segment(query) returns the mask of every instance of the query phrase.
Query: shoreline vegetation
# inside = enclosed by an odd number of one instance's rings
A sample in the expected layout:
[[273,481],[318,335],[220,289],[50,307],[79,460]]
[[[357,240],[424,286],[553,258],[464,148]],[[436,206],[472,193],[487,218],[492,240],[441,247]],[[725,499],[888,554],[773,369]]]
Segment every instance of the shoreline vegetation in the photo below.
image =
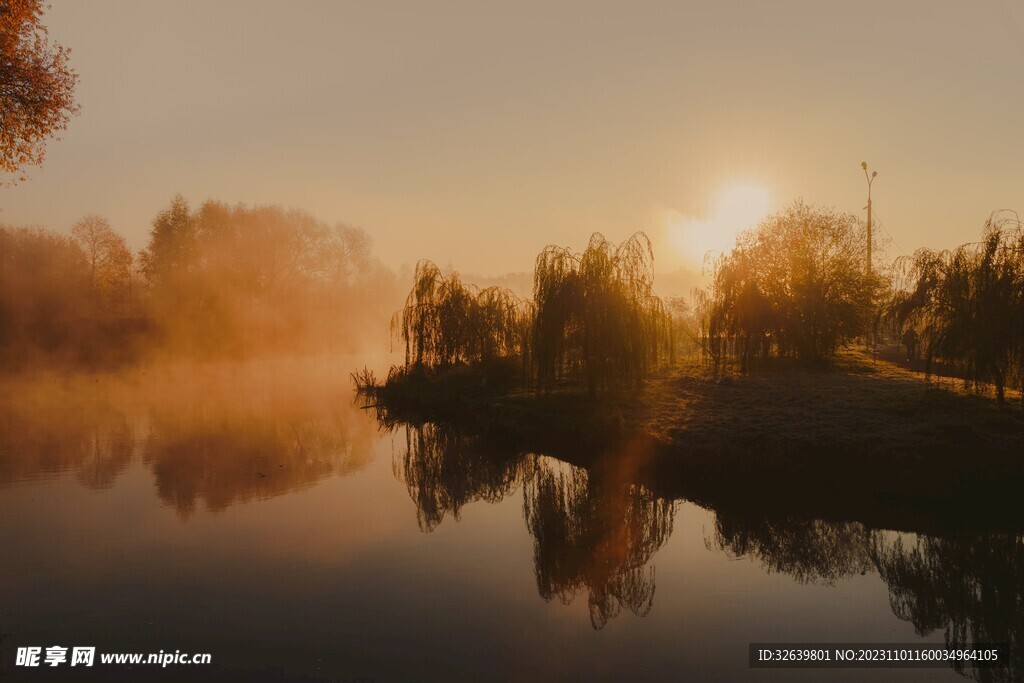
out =
[[542,395],[514,381],[483,383],[479,372],[465,368],[432,375],[410,375],[362,393],[383,426],[445,424],[524,453],[545,453],[578,465],[593,466],[605,457],[627,462],[633,480],[668,498],[684,498],[707,506],[756,508],[766,514],[794,514],[878,524],[887,528],[921,531],[930,527],[1006,525],[1024,529],[1024,513],[1015,502],[1024,478],[1024,416],[1000,408],[994,397],[966,390],[959,378],[925,376],[862,349],[847,349],[828,366],[809,366],[786,360],[761,366],[756,372],[711,374],[701,362],[691,358],[656,373],[639,392],[592,397],[580,383],[568,383]]
[[1024,529],[1024,513],[1013,502],[1024,480],[1024,414],[1021,393],[1024,244],[1019,221],[992,216],[981,241],[950,252],[921,251],[886,268],[863,268],[863,227],[854,217],[797,203],[741,236],[735,249],[715,262],[712,292],[696,292],[691,302],[663,302],[653,295],[653,252],[642,233],[616,248],[596,234],[583,254],[548,246],[538,257],[532,302],[462,284],[455,273],[444,279],[432,264],[421,264],[404,309],[396,315],[392,330],[405,346],[405,365],[394,366],[382,383],[368,370],[352,374],[358,392],[384,426],[446,424],[527,453],[544,453],[587,467],[610,459],[653,492],[710,506],[756,508],[764,514],[801,514],[918,530],[934,525],[962,527],[997,525]]

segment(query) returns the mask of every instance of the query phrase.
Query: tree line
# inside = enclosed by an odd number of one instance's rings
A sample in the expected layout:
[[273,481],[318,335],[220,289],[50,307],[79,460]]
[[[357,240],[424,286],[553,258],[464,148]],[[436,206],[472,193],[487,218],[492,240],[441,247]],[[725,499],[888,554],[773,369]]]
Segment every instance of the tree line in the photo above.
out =
[[878,245],[874,245],[875,263],[866,263],[867,228],[857,216],[797,201],[739,235],[734,247],[711,264],[711,287],[695,291],[689,302],[674,298],[666,304],[653,293],[653,251],[643,232],[616,246],[597,233],[582,253],[548,245],[535,260],[532,300],[524,300],[500,286],[480,289],[464,284],[456,273],[446,276],[431,262],[420,263],[405,306],[394,318],[393,330],[406,346],[403,375],[464,365],[486,367],[500,360],[513,361],[536,388],[547,391],[563,380],[585,382],[592,392],[642,384],[654,367],[687,348],[699,351],[717,370],[733,364],[743,371],[770,358],[790,358],[807,363],[828,363],[839,350],[856,342],[906,344],[908,356],[921,356],[927,374],[939,364],[977,390],[992,387],[998,400],[1004,403],[1007,388],[1021,389],[1024,378],[1024,229],[1017,214],[997,213],[988,220],[981,240],[949,251],[922,250],[889,264],[883,264]]
[[445,277],[429,260],[420,263],[404,308],[394,317],[393,330],[405,345],[405,366],[392,374],[402,377],[451,368],[457,365],[480,367],[486,372],[505,362],[519,366],[523,377],[540,390],[549,391],[560,381],[584,381],[592,394],[603,390],[641,383],[659,362],[670,357],[673,351],[671,320],[661,299],[653,294],[653,252],[646,234],[639,233],[617,246],[595,233],[583,253],[548,245],[536,258],[532,301],[524,301],[506,288],[490,287],[482,290],[463,283],[455,272]]
[[869,271],[865,257],[867,237],[864,225],[855,216],[797,202],[740,235],[734,248],[713,263],[711,292],[695,297],[684,326],[717,368],[732,361],[744,371],[759,359],[789,357],[807,361],[828,361],[840,348],[858,340],[886,341],[907,345],[907,357],[921,356],[926,374],[940,363],[976,390],[992,386],[999,402],[1004,402],[1007,388],[1021,389],[1024,376],[1024,231],[1019,217],[1011,212],[996,212],[986,222],[981,240],[943,251],[922,249],[887,266],[873,262]]
[[341,224],[330,225],[302,211],[272,206],[233,206],[209,200],[194,210],[180,195],[155,217],[147,246],[136,255],[103,216],[85,216],[66,235],[42,228],[0,227],[0,361],[9,368],[39,360],[61,359],[81,363],[117,362],[151,353],[193,354],[206,356],[243,355],[267,350],[296,352],[346,349],[370,335],[383,301],[393,296],[394,276],[373,257],[369,237],[362,230]]

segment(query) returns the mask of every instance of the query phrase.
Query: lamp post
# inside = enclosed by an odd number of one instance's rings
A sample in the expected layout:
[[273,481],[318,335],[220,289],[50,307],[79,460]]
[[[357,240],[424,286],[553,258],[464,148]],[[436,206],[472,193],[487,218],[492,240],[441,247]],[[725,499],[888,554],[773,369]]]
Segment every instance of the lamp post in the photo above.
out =
[[862,162],[861,167],[864,172],[867,182],[868,187],[867,212],[867,239],[866,262],[866,273],[870,279],[872,268],[872,210],[871,187],[874,179],[877,175],[877,171],[872,171],[870,175],[868,173],[868,167],[867,162]]
[[[867,162],[862,162],[861,167],[864,172],[868,187],[867,214],[867,229],[866,268],[869,302],[871,305],[872,293],[873,289],[871,284],[872,268],[872,210],[871,189],[874,179],[877,175],[877,171],[872,171],[869,176]],[[867,340],[874,355],[875,341],[873,331],[869,329],[867,335]]]

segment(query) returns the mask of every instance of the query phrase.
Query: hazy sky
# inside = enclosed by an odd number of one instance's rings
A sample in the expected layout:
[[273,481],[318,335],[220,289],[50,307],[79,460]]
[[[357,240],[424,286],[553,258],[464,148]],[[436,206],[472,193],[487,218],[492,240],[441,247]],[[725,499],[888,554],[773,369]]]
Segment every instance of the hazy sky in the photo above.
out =
[[861,160],[880,171],[873,193],[878,216],[903,250],[974,240],[990,210],[1007,207],[1024,210],[1024,5],[1018,2],[615,2],[398,3],[56,0],[47,17],[52,37],[73,48],[82,112],[28,183],[0,190],[1,221],[65,230],[84,213],[104,213],[137,249],[144,246],[151,219],[179,191],[196,204],[205,199],[300,206],[327,220],[348,222],[368,230],[384,262],[397,266],[425,256],[476,274],[528,270],[541,246],[552,242],[582,247],[593,230],[618,240],[645,228],[655,240],[659,270],[697,263],[698,252],[730,239],[736,223],[798,197],[862,214],[865,191]]

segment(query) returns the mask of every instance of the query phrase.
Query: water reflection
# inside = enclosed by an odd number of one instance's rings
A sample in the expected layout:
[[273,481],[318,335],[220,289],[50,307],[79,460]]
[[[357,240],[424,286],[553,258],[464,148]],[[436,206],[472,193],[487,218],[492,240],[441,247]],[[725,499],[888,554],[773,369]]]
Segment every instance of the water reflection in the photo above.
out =
[[935,537],[873,533],[871,550],[873,559],[880,575],[889,587],[891,607],[897,616],[913,624],[918,633],[927,634],[942,630],[948,643],[966,643],[979,642],[1009,644],[1009,665],[1006,669],[964,668],[957,664],[956,669],[980,681],[1019,681],[1024,675],[1024,611],[1024,539],[1013,534],[989,533]]
[[[121,378],[74,376],[12,380],[6,400],[0,399],[0,486],[52,476],[71,470],[84,485],[96,489],[109,488],[136,457],[150,468],[159,500],[173,507],[182,519],[189,519],[201,502],[208,511],[221,511],[233,504],[266,499],[307,487],[329,476],[350,474],[370,462],[376,426],[350,403],[347,386],[314,365],[237,364],[194,368],[160,368]],[[181,374],[187,374],[188,382],[175,381]]]
[[[624,607],[641,617],[647,615],[654,601],[655,573],[650,560],[671,534],[676,503],[659,498],[630,480],[630,464],[636,459],[616,457],[596,462],[589,468],[577,467],[552,458],[519,452],[500,439],[490,440],[445,423],[424,423],[403,425],[404,448],[395,453],[393,461],[396,476],[404,482],[416,507],[419,526],[425,533],[434,530],[449,513],[457,520],[462,506],[477,500],[497,503],[522,486],[525,523],[533,540],[535,573],[540,597],[569,605],[580,591],[586,593],[592,625],[599,630]],[[391,430],[398,424],[382,416],[382,425]]]
[[201,499],[209,511],[220,511],[235,503],[266,499],[307,487],[332,474],[349,474],[367,463],[369,449],[352,449],[347,426],[341,419],[310,416],[300,419],[290,419],[279,414],[226,410],[222,408],[210,414],[159,411],[153,416],[142,457],[155,474],[158,496],[185,517],[194,511]]
[[590,470],[565,464],[547,457],[532,457],[524,488],[524,509],[527,525],[534,542],[534,562],[539,593],[546,600],[558,599],[564,604],[571,604],[577,592],[586,591],[591,622],[599,630],[625,606],[638,616],[646,616],[651,609],[655,590],[655,568],[649,564],[656,551],[662,547],[671,535],[675,509],[674,503],[656,497],[643,487],[609,475],[608,468],[597,466]]
[[981,643],[1009,645],[1009,662],[1006,668],[976,668],[960,663],[953,664],[954,670],[980,681],[1017,681],[1024,675],[1024,610],[1024,538],[1010,533],[954,533],[943,537],[865,528],[859,523],[791,519],[763,520],[753,516],[718,511],[714,535],[707,543],[732,555],[753,557],[769,572],[784,572],[800,582],[832,583],[853,574],[877,573],[887,586],[893,615],[912,624],[921,637],[941,632],[948,645]]
[[[678,501],[655,494],[641,483],[641,464],[626,445],[581,467],[449,425],[429,422],[405,424],[386,418],[382,425],[401,434],[404,445],[394,456],[394,470],[416,505],[421,530],[432,531],[449,513],[457,520],[462,507],[477,499],[495,503],[521,488],[525,523],[532,540],[537,587],[541,598],[571,604],[580,593],[586,596],[592,626],[599,630],[624,609],[643,617],[652,610],[655,590],[654,556],[671,537]],[[922,637],[942,632],[950,645],[969,643],[1009,643],[1012,660],[1007,668],[974,668],[955,664],[956,671],[981,681],[1019,680],[1024,673],[1024,658],[1017,648],[1024,626],[1024,540],[1011,533],[958,533],[923,535],[874,529],[853,521],[830,521],[792,517],[766,517],[756,510],[732,507],[714,510],[714,526],[705,540],[707,548],[736,557],[752,557],[767,573],[784,573],[800,583],[832,585],[856,575],[875,574],[887,584],[893,615],[912,624]]]
[[[228,368],[192,375],[187,386],[176,388],[174,372],[158,373],[107,386],[88,377],[20,387],[0,398],[0,487],[66,472],[90,490],[117,486],[119,476],[141,464],[152,477],[154,497],[191,525],[198,509],[221,511],[233,505],[277,497],[309,487],[331,476],[351,474],[369,463],[379,427],[393,434],[393,471],[415,505],[418,527],[426,533],[458,518],[471,501],[508,502],[531,540],[537,593],[545,600],[587,606],[592,627],[602,629],[623,612],[643,616],[655,609],[656,555],[669,543],[683,499],[665,483],[651,480],[644,447],[631,442],[589,457],[447,423],[398,421],[382,414],[380,424],[352,405],[346,377],[329,375],[314,367]],[[854,576],[878,577],[887,587],[891,612],[925,636],[941,635],[948,643],[983,642],[1010,644],[1011,660],[1007,669],[962,668],[961,673],[981,681],[1024,680],[1024,609],[1024,539],[1012,530],[967,532],[947,530],[940,518],[921,533],[880,530],[888,518],[879,512],[872,527],[858,522],[769,515],[751,505],[715,504],[704,543],[712,552],[751,559],[766,572],[786,574],[799,583],[838,584]],[[656,609],[690,609],[689,605],[664,605]],[[345,505],[361,505],[358,496]]]
[[30,396],[22,396],[20,400],[5,406],[0,412],[0,469],[0,486],[71,470],[82,484],[94,489],[109,488],[131,460],[136,437],[133,425],[124,413],[105,405],[71,404],[64,410],[51,406],[44,407]]
[[868,545],[869,533],[859,523],[832,523],[823,521],[792,518],[773,519],[754,516],[747,512],[718,510],[716,514],[714,536],[708,544],[735,557],[752,557],[759,561],[768,573],[785,573],[802,583],[822,583],[830,585],[841,579],[857,574],[865,574],[872,566]]
[[521,458],[498,445],[461,431],[452,425],[426,423],[419,426],[409,426],[404,429],[405,449],[394,454],[393,466],[396,477],[405,483],[416,506],[419,526],[422,531],[429,532],[436,528],[448,513],[458,520],[461,507],[478,499],[496,504],[517,487],[522,467]]

